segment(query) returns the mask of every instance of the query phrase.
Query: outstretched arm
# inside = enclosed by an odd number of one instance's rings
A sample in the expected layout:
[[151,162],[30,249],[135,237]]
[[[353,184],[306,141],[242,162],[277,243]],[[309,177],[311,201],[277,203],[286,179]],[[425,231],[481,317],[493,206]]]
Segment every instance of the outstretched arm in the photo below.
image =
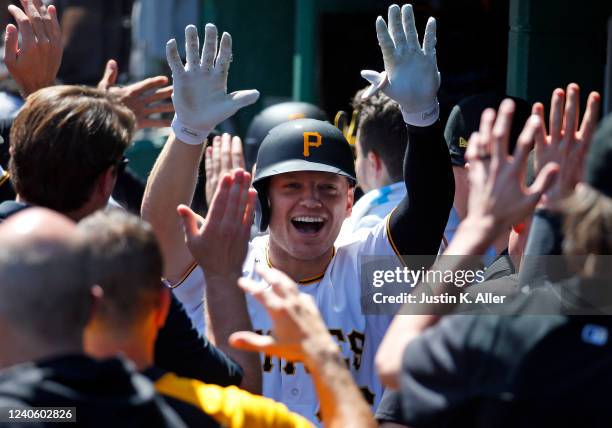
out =
[[568,86],[566,91],[560,88],[554,90],[551,99],[548,134],[545,127],[544,107],[540,102],[533,105],[532,113],[540,118],[541,125],[536,134],[534,168],[537,173],[547,162],[556,162],[560,167],[558,178],[540,201],[533,220],[525,253],[531,257],[525,257],[521,266],[520,284],[538,285],[549,275],[546,265],[539,256],[561,254],[563,236],[561,228],[562,219],[557,210],[562,199],[572,194],[582,178],[585,159],[599,116],[600,96],[596,91],[589,95],[585,112],[580,127],[578,127],[580,90],[577,84],[573,83]]
[[[473,134],[470,139],[466,155],[470,165],[469,175],[470,191],[468,202],[468,215],[460,225],[452,241],[444,254],[452,257],[442,258],[433,269],[440,272],[472,269],[476,270],[478,257],[504,230],[521,221],[533,210],[544,192],[549,189],[559,166],[551,162],[541,170],[532,186],[525,189],[522,184],[527,158],[540,123],[539,117],[533,116],[529,119],[517,143],[513,158],[506,156],[514,106],[513,100],[504,100],[496,120],[495,110],[489,109],[482,114],[479,132]],[[397,315],[388,330],[376,356],[376,368],[383,382],[388,387],[397,388],[403,349],[427,327],[436,322],[443,313],[451,310],[453,305],[447,304],[442,307],[420,305],[417,310],[424,315]],[[422,283],[414,289],[413,294],[425,293],[437,295],[444,292],[457,293],[461,289],[451,284],[439,283],[432,284]],[[408,305],[401,309],[399,313],[414,313],[412,306]]]
[[[408,126],[408,143],[404,163],[404,177],[407,188],[407,195],[390,217],[390,239],[399,255],[430,255],[427,265],[433,263],[439,247],[454,197],[454,182],[447,148],[444,141],[442,128],[438,119],[439,113],[437,94],[440,84],[440,75],[437,68],[436,55],[436,22],[434,18],[428,20],[422,47],[419,43],[411,5],[404,5],[401,9],[393,4],[388,11],[388,28],[382,16],[377,18],[376,25],[377,36],[381,48],[385,69],[382,73],[366,70],[361,73],[372,85],[363,96],[367,96],[381,90],[400,104],[404,119]],[[410,260],[405,260],[409,266],[413,265]]]
[[228,95],[226,90],[229,65],[231,58],[231,36],[224,32],[217,54],[217,29],[213,24],[206,24],[205,39],[201,59],[199,55],[199,41],[196,28],[190,25],[186,29],[186,65],[182,63],[174,39],[168,42],[167,55],[173,78],[173,101],[175,109],[175,117],[172,124],[173,131],[155,164],[146,186],[141,215],[152,224],[160,243],[166,264],[164,274],[171,283],[177,283],[194,260],[185,245],[181,223],[176,213],[176,207],[180,204],[190,205],[196,185],[197,174],[203,151],[205,138],[216,125],[234,114],[239,109],[255,102],[260,94],[256,90],[234,92]]
[[186,243],[191,253],[205,273],[206,283],[206,313],[208,320],[206,324],[208,338],[224,352],[240,364],[244,372],[241,387],[253,393],[261,393],[261,367],[258,355],[237,350],[228,346],[228,337],[234,332],[244,330],[252,330],[245,297],[237,285],[238,278],[242,275],[242,265],[247,252],[250,229],[252,223],[256,193],[250,186],[250,174],[238,169],[229,174],[224,174],[221,178],[209,211],[203,225],[198,227],[198,218],[188,206],[179,206],[178,211],[183,220]]
[[313,379],[321,407],[322,420],[326,427],[373,427],[375,423],[368,405],[353,380],[342,358],[338,346],[330,335],[311,296],[299,292],[297,286],[286,274],[274,269],[262,269],[258,268],[258,272],[271,287],[267,288],[258,287],[251,280],[244,278],[240,280],[241,287],[247,292],[251,293],[265,308],[272,320],[273,326],[272,336],[262,336],[252,332],[238,332],[231,336],[231,344],[241,349],[273,355],[291,361],[300,361],[304,363]]

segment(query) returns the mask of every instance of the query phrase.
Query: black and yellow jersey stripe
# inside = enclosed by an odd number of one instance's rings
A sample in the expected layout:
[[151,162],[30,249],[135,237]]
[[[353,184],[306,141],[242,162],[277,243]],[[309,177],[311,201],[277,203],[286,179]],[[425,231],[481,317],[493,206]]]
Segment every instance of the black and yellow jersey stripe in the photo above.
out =
[[207,427],[220,426],[232,428],[284,427],[291,428],[313,427],[311,423],[301,416],[291,412],[282,404],[267,398],[249,393],[234,386],[226,387],[208,384],[192,379],[180,377],[172,373],[162,371],[158,369],[152,369],[145,373],[154,383],[157,390],[183,419],[190,426]]

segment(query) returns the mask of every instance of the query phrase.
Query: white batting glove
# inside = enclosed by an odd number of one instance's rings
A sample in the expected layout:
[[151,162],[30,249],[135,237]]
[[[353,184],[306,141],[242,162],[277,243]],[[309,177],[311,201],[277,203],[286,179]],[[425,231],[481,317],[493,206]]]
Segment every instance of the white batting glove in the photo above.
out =
[[437,93],[440,86],[440,74],[437,67],[435,46],[436,42],[436,22],[434,18],[430,17],[427,23],[422,50],[419,43],[411,4],[405,4],[401,9],[396,5],[389,6],[388,15],[389,28],[382,17],[378,17],[376,23],[377,38],[382,51],[385,70],[381,73],[370,70],[362,70],[361,75],[372,84],[363,95],[365,99],[380,90],[400,104],[404,119],[409,124],[419,126],[427,126],[433,124],[439,117],[439,105],[437,99]]
[[173,93],[172,98],[175,110],[175,116],[171,126],[178,139],[188,144],[201,144],[215,126],[233,115],[240,109],[257,101],[260,93],[256,90],[244,90],[227,94],[227,82],[229,66],[232,58],[232,41],[229,33],[223,33],[217,54],[217,29],[212,23],[205,26],[205,39],[201,59],[199,55],[199,40],[196,26],[190,25],[185,28],[186,50],[186,63],[184,67],[178,52],[175,38],[171,40],[166,45],[167,61],[172,71],[173,85]]

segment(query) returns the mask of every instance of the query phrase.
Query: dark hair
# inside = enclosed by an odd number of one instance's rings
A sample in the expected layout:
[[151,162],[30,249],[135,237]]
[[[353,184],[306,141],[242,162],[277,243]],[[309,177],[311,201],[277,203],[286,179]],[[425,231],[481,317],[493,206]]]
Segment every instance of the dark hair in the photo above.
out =
[[99,211],[81,221],[77,227],[83,232],[90,247],[91,259],[91,277],[94,283],[102,287],[105,295],[95,317],[108,327],[119,330],[128,328],[143,319],[158,305],[162,288],[163,261],[160,249],[150,224],[133,215],[118,209],[103,211]]
[[403,177],[403,160],[408,138],[406,127],[399,105],[380,91],[364,101],[361,97],[363,90],[358,91],[353,100],[353,109],[358,112],[358,126],[359,138],[358,142],[365,157],[369,152],[373,152],[381,158],[387,169],[390,179],[394,181],[401,181]]
[[16,192],[27,202],[66,213],[78,209],[84,205],[89,198],[96,180],[109,167],[118,164],[131,139],[135,122],[133,113],[117,100],[103,91],[82,86],[53,86],[38,91],[29,96],[13,124],[10,136],[10,155],[9,170]]

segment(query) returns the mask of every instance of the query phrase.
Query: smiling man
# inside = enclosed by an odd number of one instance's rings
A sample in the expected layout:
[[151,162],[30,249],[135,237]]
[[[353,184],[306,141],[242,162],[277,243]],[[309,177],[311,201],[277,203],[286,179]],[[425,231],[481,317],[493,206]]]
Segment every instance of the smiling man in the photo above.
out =
[[[250,243],[244,259],[240,242],[222,234],[210,246],[215,250],[197,261],[204,269],[197,266],[185,243],[180,219],[173,214],[179,204],[188,204],[192,199],[205,136],[215,125],[257,99],[257,91],[226,92],[227,73],[231,56],[231,37],[224,33],[216,55],[216,28],[210,24],[206,25],[204,49],[200,60],[196,28],[191,26],[186,29],[187,64],[183,66],[174,41],[168,44],[168,60],[173,72],[175,116],[173,131],[149,178],[142,209],[143,217],[153,224],[167,262],[165,276],[190,314],[193,323],[222,349],[230,333],[245,329],[267,334],[272,328],[271,319],[251,295],[244,296],[235,284],[239,276],[246,276],[262,288],[270,285],[255,271],[258,264],[272,266],[285,272],[301,286],[300,291],[313,297],[331,334],[336,338],[355,382],[373,405],[379,402],[383,388],[373,368],[373,357],[390,320],[390,316],[363,315],[360,284],[362,257],[366,255],[388,256],[398,265],[402,264],[396,255],[430,255],[431,263],[435,258],[453,199],[453,181],[449,158],[438,117],[437,91],[440,83],[435,54],[435,21],[432,17],[427,25],[422,50],[419,44],[411,6],[389,8],[389,29],[381,17],[375,23],[387,73],[365,71],[361,74],[373,84],[365,93],[370,96],[380,89],[399,103],[408,128],[409,142],[404,164],[405,182],[410,183],[408,194],[386,220],[366,231],[350,244],[334,248],[343,221],[351,214],[354,199],[355,171],[350,146],[340,131],[327,122],[306,119],[289,122],[272,129],[263,142],[258,155],[256,174],[253,181],[262,207],[261,230],[269,227],[270,235],[255,238]],[[317,422],[318,403],[312,379],[301,364],[262,355],[263,394],[282,402],[291,409]],[[226,205],[239,207],[255,195],[242,189],[228,196]],[[217,221],[226,229],[228,219],[216,219],[209,215],[206,226]],[[241,179],[248,175],[239,170],[232,173]],[[245,368],[246,378],[251,369]]]

